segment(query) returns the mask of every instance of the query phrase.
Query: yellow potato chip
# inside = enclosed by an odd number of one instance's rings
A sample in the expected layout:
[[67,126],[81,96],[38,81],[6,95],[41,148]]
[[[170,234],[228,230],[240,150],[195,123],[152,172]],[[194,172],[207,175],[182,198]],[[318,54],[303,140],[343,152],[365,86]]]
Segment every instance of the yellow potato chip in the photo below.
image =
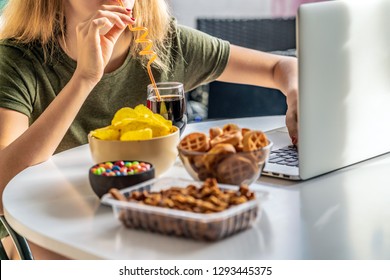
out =
[[151,139],[152,137],[152,131],[150,128],[146,128],[144,129],[129,131],[128,131],[122,134],[120,138],[121,141],[127,141],[144,140]]
[[117,128],[117,129],[129,131],[130,130],[136,130],[145,128],[149,128],[148,127],[151,121],[149,119],[141,118],[125,118],[118,122],[113,126]]
[[139,114],[133,109],[129,107],[123,107],[116,112],[111,122],[112,125],[114,125],[124,119],[129,118],[135,118],[139,117]]
[[135,140],[144,140],[167,135],[173,132],[172,127],[172,121],[166,119],[162,116],[158,114],[154,114],[151,110],[144,105],[140,104],[133,109],[129,107],[123,107],[116,112],[111,122],[111,124],[113,125],[97,129],[91,132],[92,136],[104,140],[120,140],[124,141]]
[[169,128],[172,127],[172,121],[166,119],[162,116],[158,114],[153,114],[152,118],[158,122],[159,122],[169,127]]
[[[119,121],[112,125],[115,127],[115,128],[120,130],[122,129],[133,122],[135,122],[139,119],[137,118],[125,118],[120,121]],[[139,120],[141,120],[140,117]]]
[[119,130],[114,127],[110,126],[106,126],[108,127],[99,128],[91,132],[91,135],[96,138],[103,140],[119,140],[120,136],[120,134]]
[[153,116],[154,113],[148,108],[144,105],[142,104],[137,105],[134,109],[134,111],[140,115],[140,116],[145,117],[149,117]]
[[125,132],[131,131],[149,128],[153,131],[152,132],[153,137],[157,137],[169,134],[171,128],[161,123],[157,122],[152,119],[144,118],[146,119],[128,119],[122,120],[122,122],[117,126],[121,128],[120,129],[122,134],[127,133]]

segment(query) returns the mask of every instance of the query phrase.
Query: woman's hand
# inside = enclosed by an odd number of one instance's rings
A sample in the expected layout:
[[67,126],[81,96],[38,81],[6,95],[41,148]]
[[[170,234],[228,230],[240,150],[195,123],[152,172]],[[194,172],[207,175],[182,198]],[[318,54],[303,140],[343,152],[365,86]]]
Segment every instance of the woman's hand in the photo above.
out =
[[298,110],[297,106],[298,98],[298,90],[293,88],[290,92],[286,94],[287,104],[288,105],[286,115],[286,125],[288,129],[289,134],[292,141],[292,144],[297,145],[298,143]]
[[278,88],[283,92],[286,97],[287,106],[286,119],[286,125],[293,145],[298,145],[298,66],[296,58],[288,57],[280,57],[274,68],[274,78]]
[[103,5],[91,18],[78,24],[76,28],[78,52],[77,55],[77,66],[75,74],[79,75],[79,78],[85,79],[93,83],[97,83],[104,74],[104,70],[108,63],[112,55],[115,44],[122,33],[126,28],[128,24],[134,24],[134,21],[131,17],[131,11],[122,7],[113,5]]

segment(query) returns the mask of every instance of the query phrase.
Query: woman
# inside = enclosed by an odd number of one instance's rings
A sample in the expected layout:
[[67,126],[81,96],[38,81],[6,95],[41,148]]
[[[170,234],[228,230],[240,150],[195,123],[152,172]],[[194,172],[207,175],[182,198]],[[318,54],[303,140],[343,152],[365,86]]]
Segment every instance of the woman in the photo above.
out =
[[[272,55],[231,45],[227,42],[179,25],[171,18],[165,0],[122,0],[125,7],[121,7],[116,0],[10,0],[3,13],[3,24],[0,34],[0,170],[8,170],[0,175],[0,193],[14,176],[27,167],[46,160],[54,153],[79,145],[87,143],[87,134],[90,130],[107,125],[116,111],[123,106],[133,107],[146,101],[146,87],[150,82],[145,66],[148,58],[137,53],[145,47],[134,42],[140,33],[130,31],[127,26],[146,26],[149,31],[148,38],[153,41],[153,49],[159,56],[153,64],[155,81],[178,81],[184,83],[186,92],[204,83],[215,80],[256,85],[280,89],[287,97],[288,108],[286,121],[293,142],[297,142],[297,66],[296,59]],[[38,250],[34,251],[36,258]]]

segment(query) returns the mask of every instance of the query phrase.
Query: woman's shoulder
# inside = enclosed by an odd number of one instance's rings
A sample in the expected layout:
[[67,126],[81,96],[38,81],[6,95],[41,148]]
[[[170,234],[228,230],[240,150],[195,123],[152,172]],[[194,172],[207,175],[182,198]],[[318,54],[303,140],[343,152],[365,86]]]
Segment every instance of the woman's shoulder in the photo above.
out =
[[0,42],[0,55],[2,58],[6,58],[14,60],[30,60],[34,57],[37,58],[37,56],[41,56],[42,52],[39,50],[41,49],[38,45],[38,44],[33,43],[27,44],[21,43],[13,39],[1,39]]
[[31,60],[31,50],[24,44],[19,43],[11,39],[3,39],[5,40],[0,40],[0,55],[3,59],[1,60],[16,61],[22,61]]
[[1,39],[0,42],[0,51],[5,52],[3,51],[10,52],[26,52],[28,49],[27,45],[25,44],[20,43],[13,39]]

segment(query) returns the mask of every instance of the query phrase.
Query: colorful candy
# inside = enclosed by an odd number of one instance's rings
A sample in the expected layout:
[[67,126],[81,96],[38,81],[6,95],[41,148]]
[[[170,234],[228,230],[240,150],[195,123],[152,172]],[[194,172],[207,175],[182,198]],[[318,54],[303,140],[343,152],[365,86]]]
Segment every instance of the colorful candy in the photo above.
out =
[[150,170],[151,166],[149,163],[142,162],[138,161],[118,161],[114,162],[109,162],[101,163],[96,165],[91,168],[91,172],[96,175],[107,176],[124,176],[137,174],[143,172]]

